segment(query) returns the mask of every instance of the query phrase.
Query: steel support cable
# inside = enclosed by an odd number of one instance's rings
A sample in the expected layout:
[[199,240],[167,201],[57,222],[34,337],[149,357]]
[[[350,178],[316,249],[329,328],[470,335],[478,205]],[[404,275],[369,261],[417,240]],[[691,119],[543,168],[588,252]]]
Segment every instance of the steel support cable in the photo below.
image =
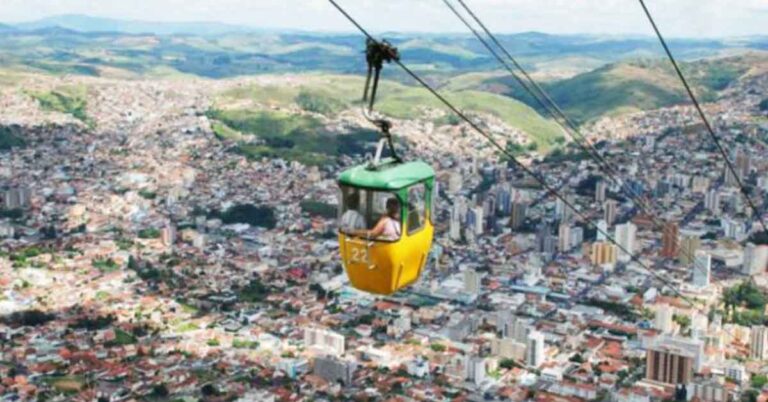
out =
[[705,126],[706,129],[723,158],[728,169],[735,179],[740,191],[763,228],[766,235],[768,235],[768,227],[763,219],[762,214],[752,200],[747,191],[740,177],[737,173],[727,154],[695,95],[687,80],[681,70],[676,60],[645,3],[644,0],[638,0],[645,14],[653,29],[674,69]]
[[[506,49],[495,36],[463,0],[457,0],[467,12],[484,31],[491,40],[507,57],[528,81],[528,83],[524,82],[488,43],[484,37],[468,22],[448,0],[442,0],[445,4],[513,77],[564,130],[597,164],[627,196],[647,214],[657,228],[663,230],[665,224],[656,218],[652,208],[647,201],[634,190],[622,184],[618,174],[608,161],[600,155],[598,151],[585,136],[581,134],[580,130],[565,114],[562,110]],[[693,262],[696,258],[689,249],[685,255]],[[673,240],[676,249],[680,247],[680,242],[676,236]],[[558,116],[562,121],[558,120]]]
[[[631,259],[642,267],[652,276],[670,289],[679,297],[700,311],[693,300],[684,294],[670,282],[656,273],[641,261],[637,254],[630,253],[624,246],[620,244],[609,234],[593,223],[572,204],[569,200],[548,184],[529,168],[519,161],[496,140],[484,131],[474,122],[438,92],[400,60],[393,61],[405,72],[458,116],[502,153],[508,157],[511,162],[524,172],[530,175],[540,183],[544,190],[552,194],[559,199],[588,225],[592,227],[625,254],[629,255]],[[328,1],[369,39],[376,41],[374,37],[366,30],[334,0]]]

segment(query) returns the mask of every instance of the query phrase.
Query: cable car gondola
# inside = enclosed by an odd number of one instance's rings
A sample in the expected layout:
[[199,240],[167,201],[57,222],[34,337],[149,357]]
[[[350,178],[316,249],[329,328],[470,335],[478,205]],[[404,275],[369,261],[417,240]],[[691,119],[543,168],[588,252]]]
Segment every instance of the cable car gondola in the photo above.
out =
[[[382,137],[378,143],[373,161],[344,171],[337,178],[340,189],[339,239],[341,259],[350,282],[357,289],[374,294],[389,295],[416,281],[419,277],[426,263],[434,233],[433,218],[435,190],[435,173],[431,166],[422,161],[405,162],[396,155],[390,132],[391,124],[387,120],[369,118],[366,112],[366,117],[381,130]],[[382,63],[398,59],[397,50],[385,42],[369,41],[367,48],[368,74],[363,98],[364,102],[368,100],[368,91],[373,77],[369,113],[373,109]],[[391,157],[381,158],[386,145],[390,149]]]

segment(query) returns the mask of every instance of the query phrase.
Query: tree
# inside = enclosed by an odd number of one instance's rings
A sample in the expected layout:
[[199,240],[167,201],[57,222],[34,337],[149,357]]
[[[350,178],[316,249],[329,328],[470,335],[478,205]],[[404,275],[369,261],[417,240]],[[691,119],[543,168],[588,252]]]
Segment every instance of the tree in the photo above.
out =
[[153,386],[153,395],[158,397],[165,398],[169,396],[169,391],[167,387],[164,383],[160,383],[162,384],[157,384]]
[[752,376],[751,383],[752,387],[759,390],[763,388],[768,382],[768,378],[766,375],[758,374],[757,374]]
[[762,111],[768,111],[768,98],[766,98],[759,103],[759,109]]
[[575,353],[569,360],[572,362],[578,363],[582,363],[585,361],[580,353]]
[[435,352],[443,352],[446,350],[446,346],[441,344],[434,343],[430,345],[430,348]]
[[679,325],[680,325],[682,331],[683,331],[688,328],[691,324],[691,320],[689,316],[683,315],[677,315],[677,314],[673,316],[673,320]]
[[502,359],[499,363],[499,367],[509,370],[518,366],[518,365],[513,359],[505,358],[506,359]]

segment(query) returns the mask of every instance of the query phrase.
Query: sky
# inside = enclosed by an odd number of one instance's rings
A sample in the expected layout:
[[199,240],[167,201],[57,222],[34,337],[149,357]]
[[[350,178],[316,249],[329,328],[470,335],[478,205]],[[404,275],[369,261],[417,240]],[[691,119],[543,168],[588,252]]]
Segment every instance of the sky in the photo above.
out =
[[[149,21],[203,21],[220,22],[261,28],[340,32],[352,32],[353,28],[332,6],[327,0],[0,0],[0,21],[8,23],[29,21],[60,14],[84,14],[92,16]],[[535,31],[560,34],[589,33],[594,34],[651,35],[652,31],[637,0],[465,0],[494,32],[505,33]],[[768,0],[645,0],[666,36],[698,38],[756,35],[768,35]],[[465,32],[464,28],[445,6],[442,0],[337,0],[364,26],[374,32],[396,31],[401,32]]]

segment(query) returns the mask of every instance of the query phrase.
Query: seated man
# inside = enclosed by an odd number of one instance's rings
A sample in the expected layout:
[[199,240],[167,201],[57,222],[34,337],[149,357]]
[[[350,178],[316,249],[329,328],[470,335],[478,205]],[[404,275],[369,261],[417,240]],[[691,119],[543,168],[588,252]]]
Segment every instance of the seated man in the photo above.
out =
[[359,196],[358,192],[352,192],[347,196],[346,205],[347,211],[342,215],[339,226],[342,232],[347,233],[353,233],[366,228],[365,220],[362,214],[358,211],[359,205]]

